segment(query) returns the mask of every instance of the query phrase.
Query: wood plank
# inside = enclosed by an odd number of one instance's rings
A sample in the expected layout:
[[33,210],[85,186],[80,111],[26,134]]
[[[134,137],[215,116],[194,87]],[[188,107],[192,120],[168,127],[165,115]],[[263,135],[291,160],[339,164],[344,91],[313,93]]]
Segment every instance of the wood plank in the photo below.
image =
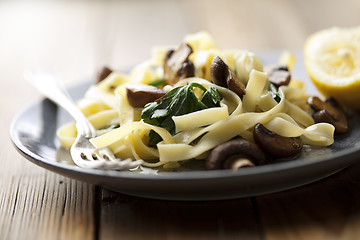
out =
[[312,239],[316,240],[347,239],[358,239],[360,235],[360,231],[359,227],[360,223],[360,164],[355,164],[331,177],[309,185],[285,192],[258,197],[256,199],[256,203],[259,211],[261,226],[262,224],[267,240],[283,238],[288,239]]
[[156,240],[167,239],[175,240],[194,239],[202,239],[206,240],[215,239],[261,239],[261,233],[252,206],[250,199],[218,201],[181,202],[177,201],[163,201],[138,198],[104,190],[102,198],[99,239],[113,239],[117,238],[126,239],[152,239]]
[[24,87],[23,81],[9,81],[5,78],[1,78],[0,81],[2,85],[1,92],[2,99],[0,107],[1,108],[0,129],[0,143],[1,147],[0,156],[1,161],[0,174],[0,239],[91,239],[95,238],[96,226],[94,207],[95,203],[95,187],[91,185],[76,181],[45,170],[31,163],[19,155],[10,141],[8,134],[10,124],[14,116],[29,103],[36,100],[40,95],[33,88]]
[[0,233],[3,239],[95,239],[95,219],[94,206],[95,202],[94,193],[94,186],[79,182],[44,170],[42,174],[29,174],[15,175],[0,179],[1,193],[2,198],[0,202]]

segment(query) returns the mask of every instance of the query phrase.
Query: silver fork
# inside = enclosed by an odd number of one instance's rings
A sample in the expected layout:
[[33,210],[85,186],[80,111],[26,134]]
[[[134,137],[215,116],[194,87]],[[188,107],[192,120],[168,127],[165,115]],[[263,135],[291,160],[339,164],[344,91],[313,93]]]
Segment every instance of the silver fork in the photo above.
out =
[[133,161],[131,158],[122,160],[116,158],[108,147],[98,149],[93,146],[89,139],[96,137],[96,133],[95,129],[82,112],[78,109],[68,93],[59,77],[44,71],[34,71],[26,70],[23,77],[45,96],[64,108],[74,119],[76,123],[77,137],[74,143],[70,149],[70,152],[73,160],[76,165],[83,168],[125,170],[134,168],[140,165],[144,161],[140,160]]

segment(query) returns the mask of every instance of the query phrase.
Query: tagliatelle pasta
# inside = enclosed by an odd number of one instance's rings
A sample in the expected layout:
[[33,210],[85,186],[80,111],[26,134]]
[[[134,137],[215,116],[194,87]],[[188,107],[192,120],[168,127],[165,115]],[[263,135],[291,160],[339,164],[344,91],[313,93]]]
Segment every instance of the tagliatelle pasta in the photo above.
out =
[[[146,167],[171,166],[176,167],[180,165],[182,161],[194,159],[204,159],[213,148],[231,139],[240,137],[253,141],[252,130],[256,124],[261,123],[272,132],[287,137],[300,137],[305,144],[320,146],[330,146],[333,142],[334,126],[327,123],[314,123],[309,110],[306,106],[308,95],[305,90],[288,86],[280,86],[277,90],[277,101],[269,87],[268,75],[263,70],[262,63],[254,54],[244,50],[238,51],[222,51],[216,47],[209,35],[205,33],[199,33],[194,36],[187,36],[188,43],[194,50],[189,57],[193,62],[195,76],[182,78],[174,86],[167,85],[161,88],[168,91],[193,84],[200,84],[204,89],[215,88],[221,97],[220,105],[201,109],[181,115],[176,115],[171,118],[175,128],[170,131],[161,126],[157,126],[142,119],[143,107],[134,107],[129,103],[127,93],[127,84],[149,84],[163,77],[163,64],[161,60],[166,58],[166,51],[156,50],[153,58],[140,65],[128,74],[114,72],[101,82],[90,87],[83,99],[79,101],[79,107],[87,116],[98,132],[98,136],[90,141],[98,148],[108,146],[118,158],[143,159]],[[228,88],[217,85],[212,82],[210,71],[211,60],[215,55],[220,56],[246,86],[244,96],[240,96]],[[69,148],[75,139],[76,135],[75,123],[69,123],[58,129],[57,133],[61,146]],[[151,146],[151,134],[159,136],[161,140],[155,146]],[[200,100],[204,91],[197,88],[193,91]],[[158,110],[155,114],[162,116],[163,112]]]

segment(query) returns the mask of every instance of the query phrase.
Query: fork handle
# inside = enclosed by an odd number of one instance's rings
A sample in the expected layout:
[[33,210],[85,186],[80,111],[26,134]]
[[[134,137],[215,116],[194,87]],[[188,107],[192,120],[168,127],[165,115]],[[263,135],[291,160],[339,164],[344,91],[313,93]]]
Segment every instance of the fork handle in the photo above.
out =
[[78,133],[88,137],[95,137],[95,129],[82,112],[77,107],[62,83],[61,79],[57,76],[43,72],[39,73],[28,71],[26,71],[24,75],[25,79],[29,82],[39,91],[45,96],[63,108],[73,117],[76,122],[76,126]]

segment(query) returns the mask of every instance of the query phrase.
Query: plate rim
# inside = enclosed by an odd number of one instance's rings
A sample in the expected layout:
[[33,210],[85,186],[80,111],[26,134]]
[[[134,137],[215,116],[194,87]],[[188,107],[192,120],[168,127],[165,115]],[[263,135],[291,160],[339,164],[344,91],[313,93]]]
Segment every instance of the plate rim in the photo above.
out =
[[[44,166],[56,168],[88,175],[109,177],[114,178],[138,179],[171,180],[187,180],[223,178],[244,177],[248,177],[252,175],[265,174],[284,171],[295,170],[298,168],[308,167],[326,162],[333,161],[338,158],[350,156],[351,160],[347,160],[348,165],[352,164],[353,155],[360,152],[360,145],[338,151],[327,157],[315,157],[308,161],[304,161],[304,159],[298,159],[258,166],[241,171],[234,171],[226,169],[206,171],[199,170],[178,172],[162,172],[157,175],[153,174],[139,174],[135,172],[123,171],[113,171],[97,169],[89,169],[81,168],[75,165],[68,165],[46,159],[30,151],[20,140],[16,133],[16,125],[21,121],[21,117],[33,108],[39,105],[48,98],[41,98],[23,109],[14,116],[9,129],[11,141],[18,152],[27,159],[40,166]],[[73,87],[80,87],[88,82],[83,82]]]
[[[14,147],[21,155],[31,162],[47,170],[81,181],[102,186],[109,189],[134,196],[165,200],[221,200],[255,196],[288,190],[317,181],[335,173],[358,161],[360,154],[360,141],[356,141],[350,148],[342,148],[324,157],[320,154],[312,157],[308,160],[303,158],[244,169],[238,171],[226,170],[199,171],[193,170],[186,172],[161,172],[157,174],[142,174],[126,171],[113,171],[94,169],[86,169],[56,161],[57,157],[53,161],[32,152],[21,141],[21,137],[15,125],[27,120],[20,118],[33,108],[35,109],[48,98],[41,98],[23,107],[13,118],[10,127],[10,137]],[[79,92],[85,92],[87,87],[94,83],[94,78],[88,78],[68,87],[70,94],[76,100],[82,97]],[[300,63],[293,69],[294,75],[304,80],[309,94],[320,94],[311,90],[310,80],[306,75],[300,53],[295,55],[300,56]],[[271,60],[279,56],[279,51],[262,51],[257,55],[266,59]],[[195,184],[188,191],[184,185],[190,181]],[[216,183],[210,190],[208,186],[203,189],[205,183]],[[360,112],[355,112],[356,118],[360,118]],[[174,190],[174,186],[180,186],[181,189]],[[77,94],[71,94],[72,90],[77,90]],[[145,189],[145,187],[150,187],[152,191]],[[224,182],[231,186],[223,186]],[[54,151],[58,151],[56,144]],[[157,187],[153,187],[154,182]]]

